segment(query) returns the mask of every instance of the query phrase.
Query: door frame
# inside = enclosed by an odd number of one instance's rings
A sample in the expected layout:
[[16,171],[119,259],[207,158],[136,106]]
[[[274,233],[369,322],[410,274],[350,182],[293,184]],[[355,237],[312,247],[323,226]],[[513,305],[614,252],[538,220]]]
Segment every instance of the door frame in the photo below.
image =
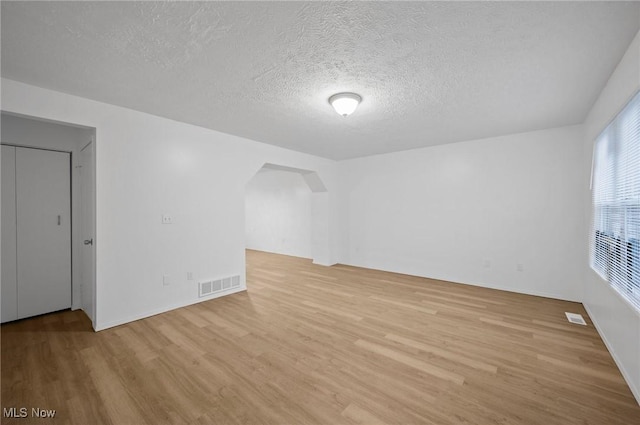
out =
[[[79,171],[78,181],[80,202],[79,207],[79,224],[77,241],[79,250],[83,249],[84,238],[87,236],[82,233],[84,225],[88,219],[92,242],[92,248],[89,260],[91,264],[91,268],[92,272],[90,276],[85,276],[82,272],[85,250],[80,254],[78,263],[79,275],[82,279],[79,304],[91,321],[93,329],[96,330],[97,304],[96,267],[97,250],[96,233],[96,200],[95,181],[96,177],[95,162],[95,153],[96,149],[95,136],[91,136],[90,141],[79,150],[77,168]],[[82,167],[82,157],[83,151],[91,146],[91,151],[89,159],[91,163],[91,171],[89,175],[80,171]],[[83,292],[87,286],[91,288],[91,306],[84,305],[84,296]],[[88,183],[91,190],[90,199],[85,199],[82,195],[82,188],[85,183]],[[90,205],[91,217],[86,217],[82,214],[83,206]]]

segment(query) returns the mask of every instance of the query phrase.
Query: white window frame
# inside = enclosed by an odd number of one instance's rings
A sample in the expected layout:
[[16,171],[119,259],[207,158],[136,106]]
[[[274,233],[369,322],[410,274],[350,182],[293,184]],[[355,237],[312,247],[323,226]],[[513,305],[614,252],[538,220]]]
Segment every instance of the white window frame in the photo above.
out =
[[592,175],[592,222],[590,234],[590,267],[606,281],[627,301],[640,313],[640,93],[638,91],[596,139],[593,156]]

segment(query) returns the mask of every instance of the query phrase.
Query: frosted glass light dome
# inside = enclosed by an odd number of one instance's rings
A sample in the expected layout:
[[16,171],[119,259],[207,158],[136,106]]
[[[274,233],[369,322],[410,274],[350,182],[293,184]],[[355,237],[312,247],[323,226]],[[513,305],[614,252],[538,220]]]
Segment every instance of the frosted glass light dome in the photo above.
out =
[[332,105],[336,112],[344,117],[346,117],[354,112],[362,99],[357,93],[339,93],[334,95],[329,98],[329,103]]

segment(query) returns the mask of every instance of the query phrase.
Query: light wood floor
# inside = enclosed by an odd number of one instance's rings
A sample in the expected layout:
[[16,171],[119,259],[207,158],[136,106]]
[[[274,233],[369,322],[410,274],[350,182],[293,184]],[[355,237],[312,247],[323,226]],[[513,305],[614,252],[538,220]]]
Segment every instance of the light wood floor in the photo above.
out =
[[247,255],[249,291],[205,302],[94,334],[83,312],[63,312],[2,325],[2,407],[37,407],[57,410],[55,419],[4,419],[1,423],[148,424],[446,424],[640,425],[640,409],[590,321],[587,327],[567,323],[564,311],[587,314],[579,304],[344,266],[325,267],[312,265],[309,260],[250,251]]

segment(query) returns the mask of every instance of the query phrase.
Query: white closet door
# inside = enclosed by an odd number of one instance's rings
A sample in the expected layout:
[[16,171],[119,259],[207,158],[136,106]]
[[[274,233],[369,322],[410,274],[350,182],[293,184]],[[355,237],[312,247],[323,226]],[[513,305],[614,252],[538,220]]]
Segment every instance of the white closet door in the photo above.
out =
[[28,317],[71,307],[71,260],[70,155],[66,153],[24,148],[16,148],[17,262],[17,292],[18,318]]
[[1,322],[17,320],[17,280],[16,257],[16,205],[15,174],[16,170],[15,163],[16,148],[9,146],[1,146],[1,153],[1,247]]

